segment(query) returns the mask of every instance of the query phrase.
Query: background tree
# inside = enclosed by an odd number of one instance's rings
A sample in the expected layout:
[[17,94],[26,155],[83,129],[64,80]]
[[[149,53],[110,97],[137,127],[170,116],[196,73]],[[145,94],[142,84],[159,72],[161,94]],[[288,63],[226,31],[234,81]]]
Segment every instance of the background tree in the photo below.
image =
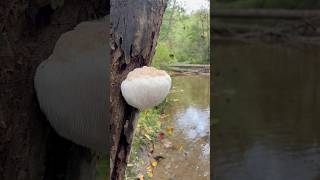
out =
[[162,64],[164,65],[174,63],[197,63],[204,64],[209,63],[209,46],[210,30],[209,26],[210,22],[209,17],[209,8],[205,7],[194,12],[186,12],[182,4],[175,1],[170,1],[171,5],[167,9],[164,16],[163,24],[161,27],[159,42],[155,56],[153,60],[153,65],[158,67]]
[[13,0],[2,0],[0,6],[0,103],[0,180],[51,180],[94,179],[95,175],[96,158],[96,154],[88,149],[77,145],[57,135],[46,120],[41,112],[36,99],[33,84],[33,79],[36,68],[40,62],[48,58],[52,51],[56,42],[62,33],[70,30],[80,22],[105,16],[108,12],[110,7],[108,1],[100,0],[80,0],[76,1],[70,0],[66,0],[55,11],[51,6],[50,1],[28,0],[23,1]]

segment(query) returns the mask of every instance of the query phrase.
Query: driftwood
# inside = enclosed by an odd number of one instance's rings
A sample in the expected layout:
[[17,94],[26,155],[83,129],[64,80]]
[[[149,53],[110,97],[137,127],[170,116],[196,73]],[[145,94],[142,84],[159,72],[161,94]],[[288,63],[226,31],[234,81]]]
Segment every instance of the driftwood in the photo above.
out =
[[320,17],[320,11],[318,10],[293,10],[275,9],[271,10],[259,9],[244,9],[236,10],[226,9],[222,10],[214,9],[211,13],[211,17],[214,18],[254,18],[275,19],[305,19],[317,17]]

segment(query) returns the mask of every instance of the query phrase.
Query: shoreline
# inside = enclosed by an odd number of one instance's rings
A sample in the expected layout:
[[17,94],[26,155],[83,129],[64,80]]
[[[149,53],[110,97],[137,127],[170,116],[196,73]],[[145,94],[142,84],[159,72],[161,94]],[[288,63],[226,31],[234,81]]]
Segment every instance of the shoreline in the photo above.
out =
[[172,65],[167,65],[162,67],[161,69],[165,69],[169,74],[171,76],[179,76],[196,75],[210,75],[210,64],[170,64]]

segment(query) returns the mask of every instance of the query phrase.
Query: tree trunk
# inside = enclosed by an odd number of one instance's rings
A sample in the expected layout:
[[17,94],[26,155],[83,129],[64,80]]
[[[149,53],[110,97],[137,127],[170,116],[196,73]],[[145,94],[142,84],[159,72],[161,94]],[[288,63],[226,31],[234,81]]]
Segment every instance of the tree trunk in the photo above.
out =
[[[0,5],[0,119],[0,180],[7,180],[90,180],[94,179],[96,169],[95,168],[96,155],[88,149],[74,144],[58,136],[50,126],[41,112],[36,99],[33,84],[33,79],[36,68],[40,62],[48,58],[52,51],[56,42],[62,33],[70,30],[80,22],[85,20],[105,16],[109,7],[109,1],[105,0],[65,0],[63,6],[55,11],[50,8],[50,1],[40,0],[1,0]],[[38,2],[45,2],[41,4]]]
[[128,105],[127,105],[120,92],[120,85],[121,83],[129,72],[138,67],[149,65],[154,54],[156,45],[165,8],[168,0],[111,0],[111,49],[112,53],[111,78],[111,89],[110,93],[111,99],[111,113],[112,117],[111,126],[112,141],[111,158],[113,163],[111,169],[111,180],[121,180],[124,176],[128,158],[130,152],[132,139],[136,121],[137,120],[138,110]]
[[176,0],[172,0],[172,4],[171,13],[169,18],[168,29],[166,34],[165,37],[168,42],[169,47],[171,50],[172,46],[172,40],[171,33],[174,21],[174,18],[175,12],[177,8],[177,2]]

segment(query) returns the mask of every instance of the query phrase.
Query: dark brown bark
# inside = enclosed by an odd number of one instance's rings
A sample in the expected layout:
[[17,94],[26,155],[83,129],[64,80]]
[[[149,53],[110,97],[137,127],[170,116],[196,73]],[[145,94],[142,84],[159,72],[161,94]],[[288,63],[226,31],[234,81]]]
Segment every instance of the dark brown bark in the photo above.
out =
[[320,11],[318,10],[292,10],[276,9],[272,10],[258,9],[253,9],[233,10],[235,9],[229,10],[225,9],[225,10],[214,9],[211,13],[211,17],[216,18],[261,18],[282,19],[305,19],[309,18],[320,17]]
[[111,0],[111,35],[112,53],[111,90],[110,94],[111,98],[111,113],[112,117],[111,126],[112,141],[111,156],[113,164],[111,171],[111,179],[116,180],[123,179],[131,146],[132,138],[137,118],[137,110],[126,104],[120,92],[120,85],[128,73],[135,68],[149,64],[154,54],[157,41],[167,0]]
[[61,34],[71,29],[80,22],[92,18],[101,17],[107,13],[108,5],[108,1],[100,0],[65,0],[63,7],[55,11],[51,10],[47,4],[51,2],[47,0],[45,5],[34,3],[38,0],[27,1],[13,0],[1,0],[0,5],[0,119],[0,180],[63,180],[82,179],[89,180],[94,178],[96,154],[87,149],[72,143],[58,136],[51,128],[42,114],[38,106],[33,87],[33,78],[37,65],[51,54],[55,43]]

